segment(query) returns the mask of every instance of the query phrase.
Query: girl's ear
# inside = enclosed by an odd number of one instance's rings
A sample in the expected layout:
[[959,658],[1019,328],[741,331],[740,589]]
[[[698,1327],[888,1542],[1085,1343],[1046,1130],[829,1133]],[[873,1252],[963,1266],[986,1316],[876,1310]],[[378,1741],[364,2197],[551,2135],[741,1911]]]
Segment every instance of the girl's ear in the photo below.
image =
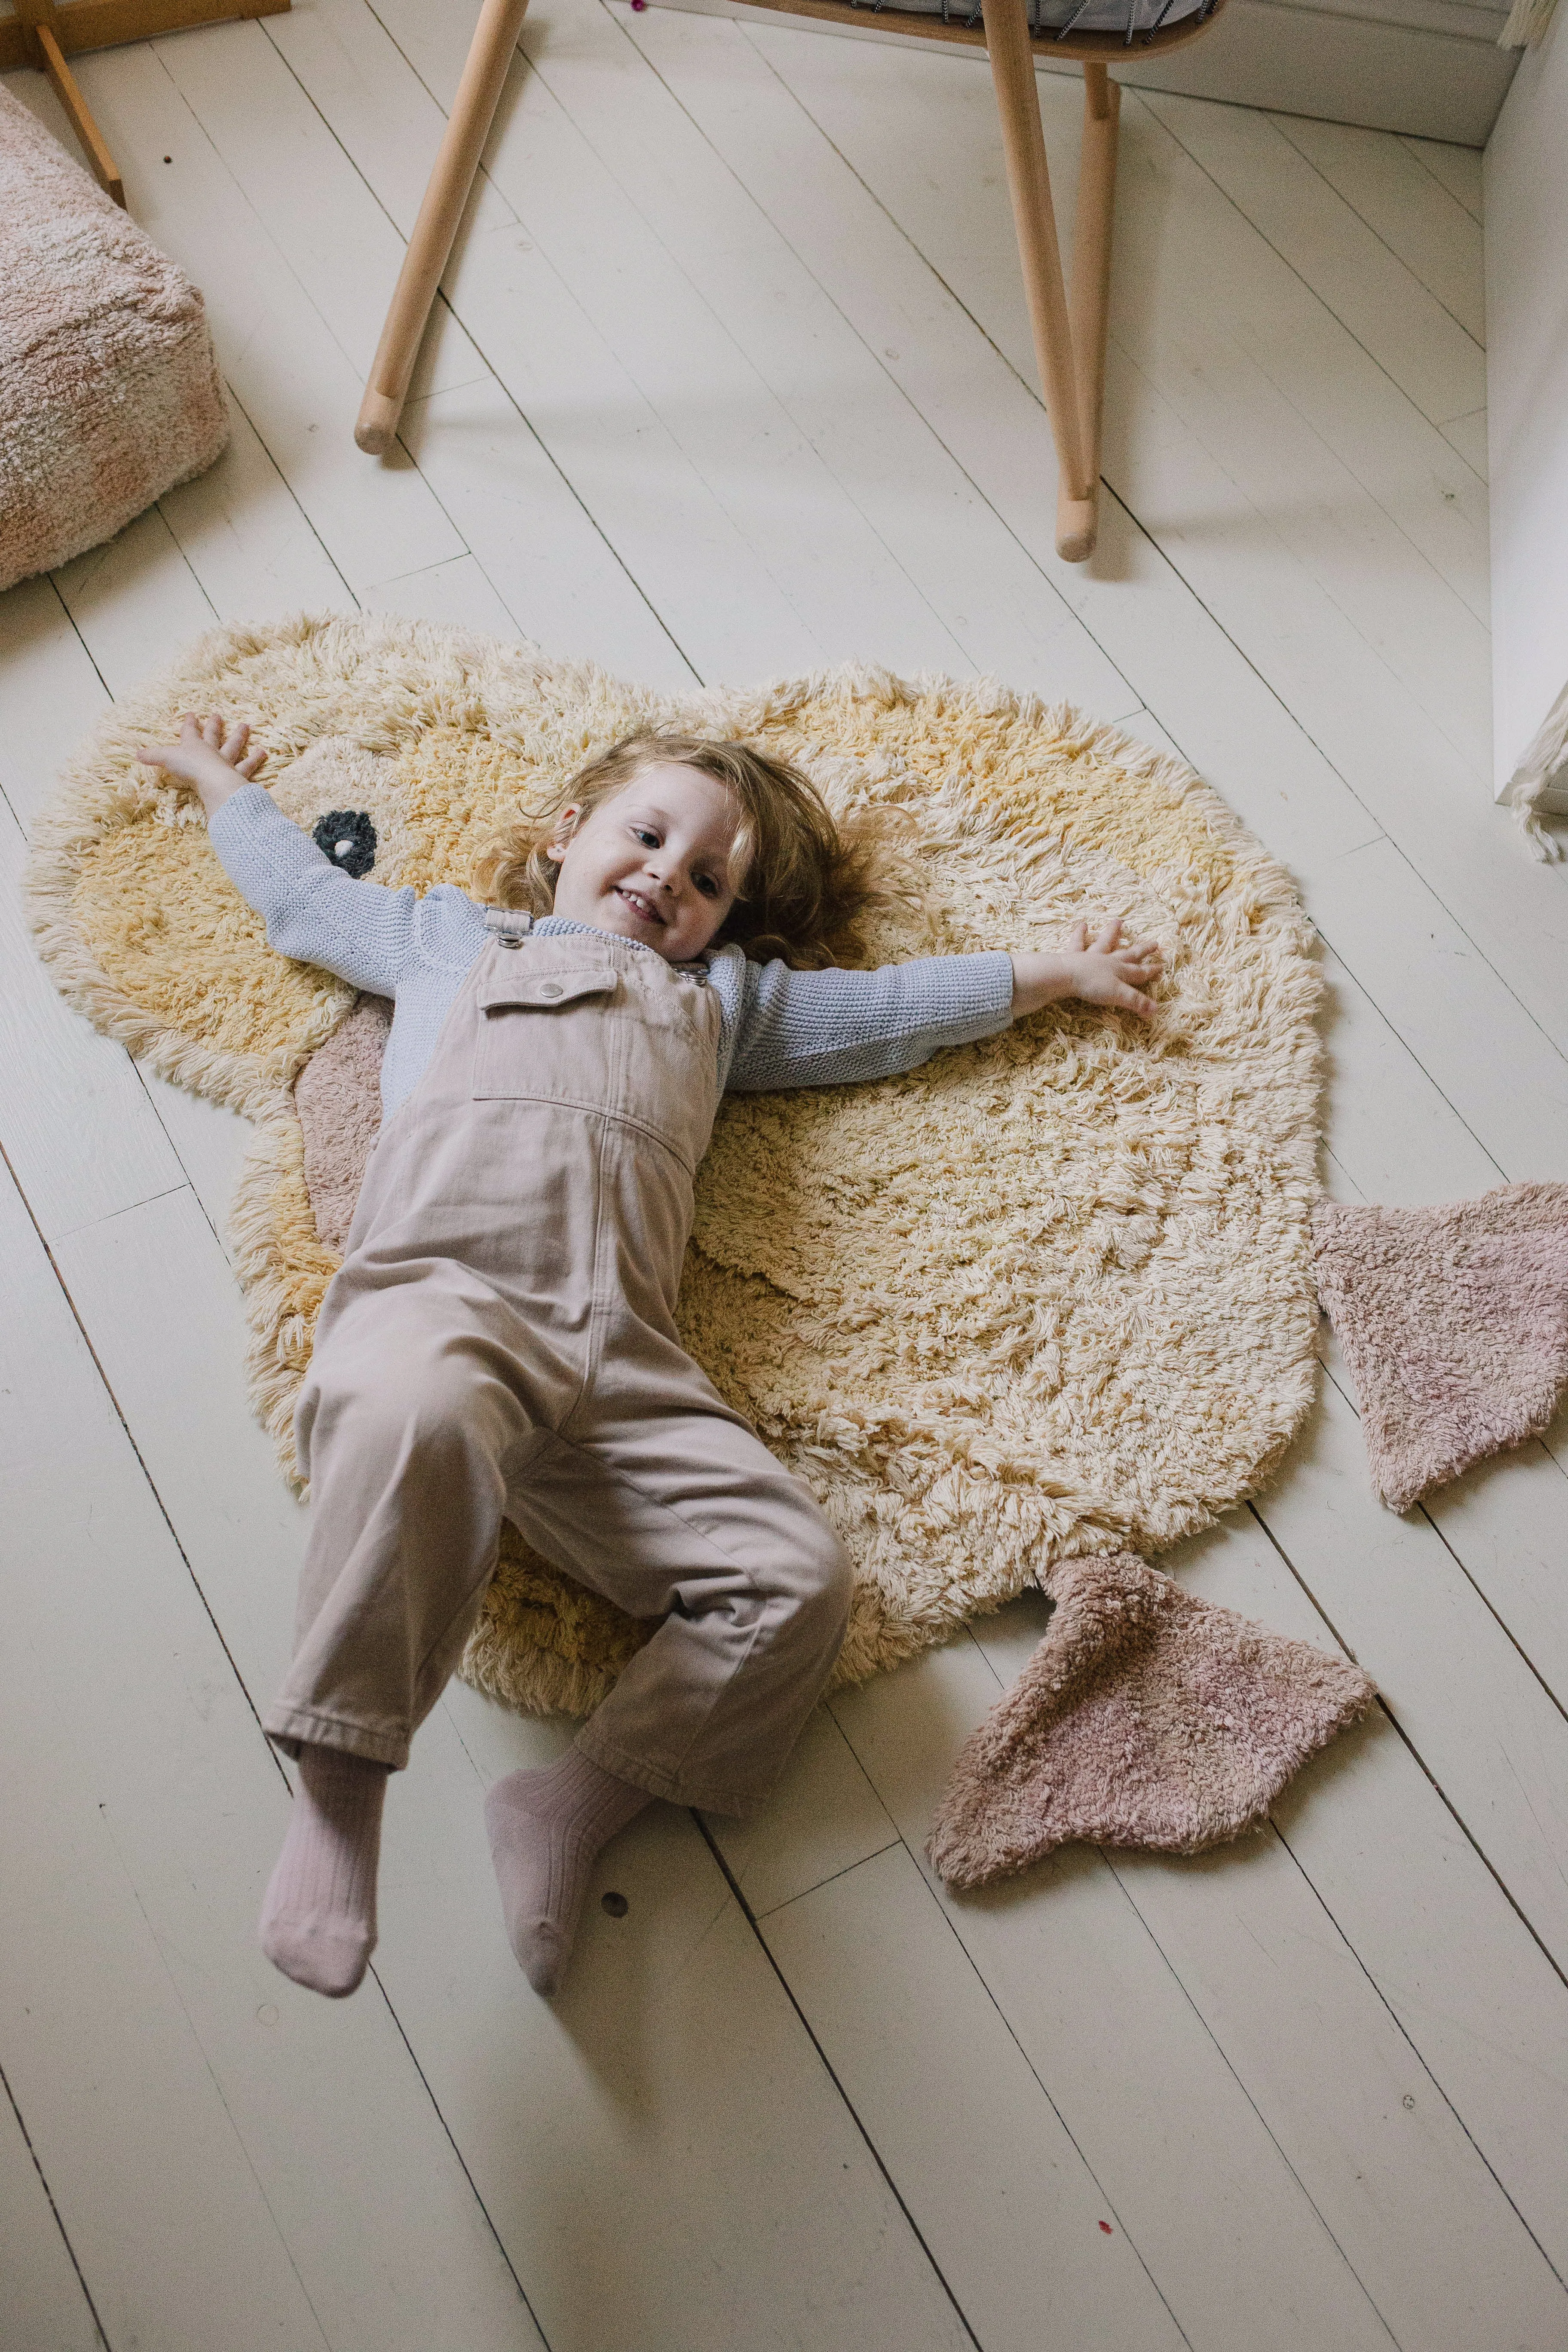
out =
[[561,810],[553,835],[545,846],[544,855],[553,862],[560,863],[571,840],[578,827],[582,814],[581,805],[573,803]]

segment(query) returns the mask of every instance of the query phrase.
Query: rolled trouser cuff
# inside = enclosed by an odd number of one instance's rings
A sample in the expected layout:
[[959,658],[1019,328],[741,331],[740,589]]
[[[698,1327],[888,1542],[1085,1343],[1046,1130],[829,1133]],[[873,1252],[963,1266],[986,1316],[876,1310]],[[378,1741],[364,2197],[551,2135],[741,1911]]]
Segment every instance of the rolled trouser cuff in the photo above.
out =
[[274,1707],[264,1717],[262,1728],[272,1744],[295,1761],[302,1746],[316,1746],[358,1756],[396,1770],[405,1769],[410,1756],[410,1733],[305,1709]]

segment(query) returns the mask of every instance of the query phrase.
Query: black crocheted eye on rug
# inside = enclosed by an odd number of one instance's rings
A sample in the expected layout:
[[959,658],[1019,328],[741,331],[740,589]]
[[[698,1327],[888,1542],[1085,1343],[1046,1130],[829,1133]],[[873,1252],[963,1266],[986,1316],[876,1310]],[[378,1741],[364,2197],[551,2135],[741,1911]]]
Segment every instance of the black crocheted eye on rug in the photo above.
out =
[[366,813],[338,811],[323,815],[313,827],[312,837],[316,844],[331,861],[354,878],[363,878],[374,866],[377,844],[376,831],[370,816]]

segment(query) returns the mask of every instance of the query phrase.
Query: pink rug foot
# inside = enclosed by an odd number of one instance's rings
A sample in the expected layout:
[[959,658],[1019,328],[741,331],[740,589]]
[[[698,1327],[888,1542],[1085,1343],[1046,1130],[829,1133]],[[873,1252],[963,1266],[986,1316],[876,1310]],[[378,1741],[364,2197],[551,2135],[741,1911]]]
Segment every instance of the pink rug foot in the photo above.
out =
[[1046,1635],[1017,1684],[979,1727],[961,1753],[933,1824],[927,1853],[947,1884],[968,1888],[1026,1867],[1063,1843],[1076,1841],[1193,1853],[1234,1837],[1258,1822],[1300,1765],[1370,1706],[1375,1687],[1358,1667],[1194,1598],[1131,1553],[1068,1561],[1052,1574],[1056,1608]]
[[1320,1206],[1314,1219],[1314,1264],[1320,1298],[1333,1325],[1356,1387],[1373,1484],[1387,1507],[1400,1512],[1480,1460],[1538,1433],[1549,1423],[1568,1374],[1568,1184],[1512,1185],[1468,1202],[1426,1210]]
[[295,1087],[295,1104],[302,1128],[306,1180],[321,1242],[341,1253],[345,1247],[370,1152],[377,1138],[382,1116],[380,1072],[393,1010],[388,999],[366,994],[302,1069]]

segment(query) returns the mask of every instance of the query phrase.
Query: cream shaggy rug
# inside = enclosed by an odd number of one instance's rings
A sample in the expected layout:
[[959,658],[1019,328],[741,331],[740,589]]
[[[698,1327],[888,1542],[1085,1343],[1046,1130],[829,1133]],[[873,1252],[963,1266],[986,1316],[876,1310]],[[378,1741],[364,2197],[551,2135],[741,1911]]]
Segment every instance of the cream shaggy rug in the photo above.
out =
[[1056,1604],[1047,1633],[1023,1674],[962,1749],[934,1821],[927,1854],[948,1885],[969,1888],[1022,1869],[1069,1841],[1195,1853],[1258,1825],[1298,1768],[1373,1704],[1374,1685],[1350,1661],[1277,1634],[1192,1595],[1132,1555],[1122,1554],[1063,1562],[1052,1579]]
[[1334,1327],[1356,1387],[1373,1485],[1388,1507],[1402,1512],[1481,1460],[1547,1429],[1568,1378],[1568,1183],[1509,1186],[1473,1201],[1437,1208],[1319,1207],[1315,1221],[1315,1269],[1321,1302]]
[[123,211],[99,189],[20,101],[0,84],[0,591],[28,574],[52,568],[111,536],[166,490],[212,465],[228,440],[228,423],[201,295]]
[[[133,761],[186,708],[221,708],[272,749],[266,778],[282,809],[307,829],[344,815],[382,882],[465,881],[471,845],[501,811],[552,806],[581,759],[637,725],[742,736],[805,767],[840,817],[874,832],[888,899],[863,940],[868,963],[936,950],[1051,945],[1079,916],[1117,913],[1163,940],[1169,975],[1154,1025],[1067,1005],[887,1083],[727,1101],[702,1172],[680,1307],[686,1340],[723,1391],[818,1495],[856,1559],[859,1587],[839,1678],[887,1667],[1084,1555],[1165,1547],[1249,1493],[1275,1465],[1311,1397],[1319,981],[1290,881],[1188,768],[1110,730],[997,687],[847,669],[743,691],[664,698],[523,649],[433,626],[369,616],[216,634],[110,718],[71,770],[37,838],[32,894],[41,950],[70,999],[164,1076],[247,1113],[257,1130],[234,1221],[252,1327],[254,1401],[289,1466],[289,1414],[350,1203],[310,1195],[300,1108],[353,995],[323,972],[279,959],[215,860],[195,803]],[[518,1707],[590,1708],[640,1639],[642,1631],[508,1541],[464,1673]],[[362,1072],[358,1120],[379,1017],[372,1006],[335,1051]],[[348,1099],[328,1050],[317,1092]],[[341,1169],[343,1135],[321,1148]]]

